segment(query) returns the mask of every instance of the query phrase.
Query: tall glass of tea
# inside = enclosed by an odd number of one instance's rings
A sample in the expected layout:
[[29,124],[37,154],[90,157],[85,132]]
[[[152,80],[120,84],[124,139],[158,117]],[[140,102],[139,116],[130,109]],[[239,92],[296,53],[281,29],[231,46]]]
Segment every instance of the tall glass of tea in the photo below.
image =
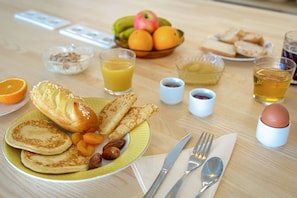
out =
[[[285,33],[283,45],[282,56],[288,58],[292,60],[297,64],[297,31],[290,31],[286,33]],[[296,70],[292,78],[291,84],[293,85],[297,85],[297,73]]]
[[253,96],[255,100],[261,103],[265,104],[280,103],[284,101],[285,95],[290,84],[291,80],[296,68],[296,63],[292,60],[288,58],[283,57],[279,57],[265,56],[267,57],[262,57],[255,59],[253,76],[254,80],[254,89]]

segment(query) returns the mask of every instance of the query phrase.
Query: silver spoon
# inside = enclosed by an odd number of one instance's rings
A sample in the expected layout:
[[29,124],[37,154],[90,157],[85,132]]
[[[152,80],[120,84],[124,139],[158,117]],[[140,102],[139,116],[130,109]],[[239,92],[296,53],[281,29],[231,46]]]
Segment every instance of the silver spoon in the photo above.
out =
[[199,192],[196,196],[196,198],[200,198],[203,192],[215,183],[217,182],[221,175],[223,171],[223,163],[220,157],[213,157],[208,160],[207,160],[202,169],[201,175],[202,187]]

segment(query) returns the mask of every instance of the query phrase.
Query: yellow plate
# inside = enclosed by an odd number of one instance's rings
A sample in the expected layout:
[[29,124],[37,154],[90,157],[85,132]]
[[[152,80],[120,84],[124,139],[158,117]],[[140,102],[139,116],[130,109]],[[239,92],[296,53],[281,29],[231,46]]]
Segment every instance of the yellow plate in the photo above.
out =
[[[101,178],[107,176],[111,175],[120,171],[128,167],[132,163],[140,157],[145,151],[150,141],[150,130],[148,122],[144,122],[132,131],[125,137],[127,141],[122,153],[119,158],[96,169],[74,173],[53,175],[55,174],[44,174],[35,172],[25,167],[21,162],[20,156],[21,150],[12,147],[5,143],[5,139],[3,144],[4,146],[3,150],[6,160],[15,168],[20,172],[38,179],[50,181],[67,182],[77,182]],[[35,119],[48,119],[40,111],[36,109],[27,113],[15,121],[8,130],[10,130],[17,124],[26,120]],[[99,113],[100,111],[109,101],[105,99],[97,98],[85,98],[85,100],[96,113]]]

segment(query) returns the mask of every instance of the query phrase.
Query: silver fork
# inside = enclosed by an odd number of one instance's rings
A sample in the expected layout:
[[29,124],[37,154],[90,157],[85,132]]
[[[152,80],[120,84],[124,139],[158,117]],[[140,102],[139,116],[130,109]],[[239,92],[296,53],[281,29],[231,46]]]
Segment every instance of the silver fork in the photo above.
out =
[[185,178],[194,170],[202,165],[206,159],[210,150],[212,143],[213,139],[213,135],[205,132],[203,132],[200,137],[195,146],[189,158],[187,168],[184,172],[183,176],[180,178],[170,190],[165,197],[168,198],[175,198],[179,189],[180,189]]

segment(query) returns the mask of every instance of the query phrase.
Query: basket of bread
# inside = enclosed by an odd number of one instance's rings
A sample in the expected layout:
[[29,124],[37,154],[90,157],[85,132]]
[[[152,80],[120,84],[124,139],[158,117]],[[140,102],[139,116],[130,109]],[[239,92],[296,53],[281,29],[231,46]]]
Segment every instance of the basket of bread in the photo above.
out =
[[272,43],[264,39],[263,35],[255,32],[247,31],[241,28],[236,27],[232,27],[227,30],[221,34],[218,34],[211,37],[202,42],[199,48],[203,51],[211,52],[215,54],[219,55],[226,59],[237,60],[235,59],[252,60],[256,57],[263,56],[267,55],[271,53],[273,48]]

